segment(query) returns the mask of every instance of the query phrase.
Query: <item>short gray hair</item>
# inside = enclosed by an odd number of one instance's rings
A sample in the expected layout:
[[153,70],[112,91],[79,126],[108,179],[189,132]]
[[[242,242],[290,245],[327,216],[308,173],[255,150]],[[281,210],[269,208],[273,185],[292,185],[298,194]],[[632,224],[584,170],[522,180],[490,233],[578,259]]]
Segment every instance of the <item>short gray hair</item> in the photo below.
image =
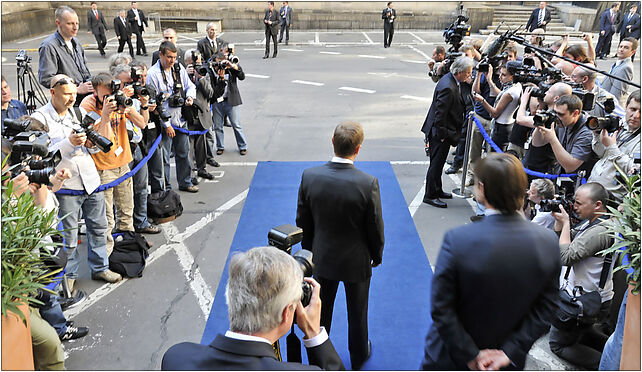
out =
[[192,48],[187,50],[184,55],[184,61],[186,65],[191,64],[195,64],[196,61],[193,61],[192,58],[192,53],[194,53],[198,55],[196,56],[200,56],[200,52],[196,49]]
[[131,75],[131,66],[127,64],[120,64],[111,68],[110,71],[112,75],[116,80],[120,74],[126,73]]
[[210,28],[211,27],[215,29],[216,29],[216,23],[214,22],[209,22],[208,24],[207,22],[206,29],[206,30]]
[[57,8],[55,12],[55,19],[60,21],[65,13],[69,13],[76,14],[75,10],[68,6],[61,6]]
[[464,56],[458,58],[454,61],[450,67],[450,72],[454,75],[455,75],[461,72],[464,72],[470,68],[474,68],[475,62],[472,58]]
[[236,253],[231,259],[229,265],[229,276],[225,294],[231,331],[249,334],[268,331],[279,325],[282,320],[282,313],[284,308],[299,301],[302,295],[302,289],[303,273],[298,263],[288,254],[274,247],[256,247],[244,253]]
[[108,62],[110,71],[111,71],[113,75],[113,70],[116,66],[121,65],[127,65],[131,63],[133,59],[129,54],[125,53],[118,53],[111,56],[110,57]]
[[551,180],[543,178],[538,179],[534,179],[531,184],[536,189],[538,196],[544,199],[551,199],[554,197],[555,189],[555,185]]

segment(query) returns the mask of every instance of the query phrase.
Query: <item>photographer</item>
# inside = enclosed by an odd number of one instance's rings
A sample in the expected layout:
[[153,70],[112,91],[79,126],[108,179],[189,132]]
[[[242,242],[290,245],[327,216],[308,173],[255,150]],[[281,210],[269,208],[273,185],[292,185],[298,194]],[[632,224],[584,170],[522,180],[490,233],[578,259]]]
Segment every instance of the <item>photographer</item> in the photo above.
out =
[[[233,255],[229,264],[229,278],[227,282],[225,293],[230,325],[230,330],[223,335],[219,334],[209,346],[188,342],[179,343],[169,348],[163,355],[161,370],[222,370],[227,369],[250,370],[306,370],[311,369],[341,370],[345,369],[324,328],[320,326],[321,302],[319,295],[321,287],[313,278],[304,278],[312,287],[312,295],[309,305],[305,307],[301,304],[303,274],[299,264],[288,254],[274,247],[256,247],[246,252]],[[291,328],[295,314],[297,324],[304,334],[303,342],[306,347],[310,366],[297,363],[280,362],[276,358],[272,344],[285,335]]]
[[4,133],[4,123],[5,119],[16,119],[24,115],[27,115],[27,109],[24,103],[21,102],[12,98],[12,94],[9,86],[6,80],[4,74],[1,77],[1,95],[2,93],[1,102],[2,106],[1,111],[2,129],[2,133]]
[[628,97],[626,105],[626,127],[609,134],[605,128],[600,131],[594,131],[592,145],[593,150],[600,159],[595,164],[588,180],[590,182],[596,182],[600,184],[612,194],[617,201],[621,201],[625,194],[624,188],[618,181],[616,165],[620,167],[627,175],[634,167],[634,153],[640,152],[640,90],[636,90]]
[[[88,261],[92,278],[116,283],[122,279],[121,275],[109,270],[108,254],[106,250],[107,226],[105,197],[103,192],[94,192],[102,184],[94,161],[89,151],[86,132],[76,132],[77,124],[82,119],[73,109],[77,89],[73,80],[65,75],[56,75],[51,79],[52,85],[50,90],[51,98],[47,104],[34,112],[31,116],[41,121],[49,127],[48,133],[51,143],[49,147],[50,153],[60,149],[62,159],[56,169],[68,168],[71,172],[71,178],[65,182],[65,189],[86,191],[86,194],[76,195],[56,195],[59,205],[59,215],[62,219],[63,231],[68,258],[66,269],[70,290],[72,292],[74,283],[78,276],[78,268],[80,264],[79,253],[76,248],[78,243],[78,218],[81,210],[84,216],[87,238]],[[84,116],[85,110],[79,107],[78,112]]]
[[560,173],[569,173],[583,170],[586,171],[588,176],[596,160],[591,148],[591,143],[592,137],[591,132],[585,124],[587,117],[582,111],[582,101],[574,95],[560,97],[555,104],[554,110],[558,119],[559,129],[554,122],[549,129],[544,126],[538,126],[533,133],[532,146],[539,147],[550,144],[556,159],[562,168]]
[[442,62],[445,60],[446,51],[444,47],[439,45],[433,49],[432,54],[432,58],[428,62],[429,76],[432,78],[433,82],[438,82],[442,74],[441,70],[442,66]]
[[[608,192],[598,183],[590,182],[579,187],[575,193],[574,211],[583,222],[571,230],[568,213],[560,206],[559,212],[551,213],[556,221],[554,230],[559,234],[559,241],[562,265],[567,266],[573,274],[566,276],[562,281],[563,288],[571,295],[575,286],[581,286],[585,292],[597,291],[601,297],[600,320],[605,319],[608,315],[608,311],[613,295],[612,266],[599,252],[611,246],[613,240],[607,232],[609,222],[604,215],[608,198]],[[552,325],[549,344],[552,351],[558,356],[582,368],[590,370],[597,370],[600,360],[602,350],[607,339],[605,335],[601,334],[590,325],[577,325],[571,329],[563,330]]]
[[[129,87],[122,90],[122,82],[112,79],[112,75],[108,73],[99,73],[91,79],[95,94],[84,99],[80,106],[89,112],[96,112],[101,118],[100,122],[95,124],[98,133],[108,139],[113,143],[108,152],[98,152],[92,155],[103,185],[114,181],[130,171],[129,164],[132,160],[132,156],[127,129],[127,119],[140,128],[144,128],[147,123],[146,119],[132,106],[130,97],[133,93],[133,89]],[[133,181],[130,177],[117,185],[104,191],[108,224],[107,235],[107,252],[111,254],[114,244],[112,233],[116,224],[114,220],[114,204],[116,205],[117,231],[134,231],[133,220]]]
[[616,98],[610,93],[596,84],[595,83],[597,76],[597,72],[589,70],[578,65],[573,71],[571,75],[571,80],[576,83],[581,84],[583,89],[595,95],[595,103],[593,109],[585,112],[591,116],[603,117],[609,114],[605,111],[604,102],[611,97],[616,108],[613,113],[625,111],[620,106]]
[[545,212],[540,210],[540,202],[545,199],[549,200],[554,198],[555,186],[551,180],[543,178],[536,179],[531,182],[530,187],[527,191],[527,198],[529,202],[530,216],[530,220],[534,223],[550,229],[553,229],[556,220],[552,217],[551,212]]
[[[225,88],[224,77],[218,75],[218,72],[224,73],[223,69],[217,68],[213,71],[202,65],[202,55],[195,49],[191,49],[187,51],[184,59],[187,64],[187,68],[190,79],[196,85],[196,94],[195,103],[191,106],[185,106],[183,110],[183,116],[187,122],[190,130],[200,131],[211,128],[213,125],[210,101],[214,98],[222,95]],[[214,179],[214,176],[206,170],[207,150],[206,134],[189,136],[193,151],[193,157],[195,158],[198,176],[210,180]]]
[[199,191],[198,187],[192,183],[191,172],[192,168],[189,158],[189,135],[174,131],[172,125],[182,128],[186,128],[185,120],[181,116],[182,106],[191,106],[196,95],[196,88],[189,78],[187,71],[177,61],[178,51],[175,44],[166,40],[161,43],[159,49],[159,61],[149,69],[147,77],[147,85],[154,89],[157,93],[163,95],[163,100],[158,102],[167,112],[171,116],[169,120],[163,123],[165,131],[159,149],[150,160],[154,165],[150,168],[152,193],[172,189],[169,179],[170,171],[170,152],[173,142],[175,151],[176,176],[180,190],[194,193]]

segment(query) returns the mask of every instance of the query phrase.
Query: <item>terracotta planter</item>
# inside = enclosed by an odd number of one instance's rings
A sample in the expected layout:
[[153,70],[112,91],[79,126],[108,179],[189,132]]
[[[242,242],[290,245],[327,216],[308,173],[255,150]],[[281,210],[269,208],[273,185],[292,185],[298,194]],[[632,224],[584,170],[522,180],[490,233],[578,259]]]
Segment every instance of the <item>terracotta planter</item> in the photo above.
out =
[[1,335],[2,343],[2,370],[34,370],[34,366],[29,314],[29,308],[25,303],[18,307],[25,314],[27,322],[26,326],[17,314],[8,312],[7,316],[3,316],[1,321],[2,329]]
[[641,335],[640,330],[640,318],[641,314],[640,303],[640,295],[633,295],[631,291],[633,287],[630,284],[629,289],[625,317],[625,324],[620,365],[620,370],[634,370],[638,371],[641,369],[640,356],[641,358],[640,349],[641,344],[640,339]]

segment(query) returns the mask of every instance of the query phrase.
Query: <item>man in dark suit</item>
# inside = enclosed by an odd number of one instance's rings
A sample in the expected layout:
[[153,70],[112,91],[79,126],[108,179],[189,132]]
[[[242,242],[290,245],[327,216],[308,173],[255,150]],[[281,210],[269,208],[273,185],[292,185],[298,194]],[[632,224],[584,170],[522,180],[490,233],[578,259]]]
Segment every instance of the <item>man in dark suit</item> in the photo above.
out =
[[610,9],[605,10],[600,17],[600,31],[598,41],[596,48],[596,56],[600,59],[605,59],[608,55],[610,53],[612,37],[616,31],[617,26],[620,22],[620,16],[619,11],[620,3],[618,2],[612,5]]
[[531,33],[534,29],[540,28],[546,31],[546,25],[550,22],[551,18],[551,14],[550,10],[546,6],[546,2],[540,2],[539,7],[532,12],[525,28]]
[[[629,9],[629,13],[623,16],[623,19],[619,26],[618,31],[620,35],[620,41],[628,37],[631,37],[639,41],[641,33],[641,19],[639,14],[637,14],[637,4],[632,4]],[[633,62],[635,55],[635,51],[631,59]]]
[[144,27],[148,27],[147,19],[142,10],[137,9],[137,2],[134,1],[131,3],[132,7],[127,13],[127,19],[130,24],[132,32],[136,35],[137,42],[136,51],[136,55],[148,56],[142,34],[145,30]]
[[[176,61],[184,67],[186,66],[184,62],[184,52],[177,44],[177,34],[175,30],[171,28],[168,28],[163,31],[163,39],[166,41],[170,41],[176,46],[177,50],[177,59]],[[156,50],[152,55],[152,61],[150,66],[154,66],[159,59],[159,50]]]
[[[169,348],[162,358],[161,370],[318,370],[319,368],[329,370],[341,370],[345,369],[324,328],[320,326],[321,301],[319,295],[321,287],[313,278],[304,278],[312,287],[312,293],[309,305],[305,307],[301,304],[303,274],[299,264],[288,254],[274,247],[257,247],[243,253],[237,253],[231,259],[229,265],[229,276],[225,293],[231,329],[223,335],[219,334],[209,346],[188,342],[179,343]],[[277,359],[272,344],[285,335],[292,326],[295,313],[297,324],[305,336],[303,340],[308,354],[309,366],[292,362],[285,363]]]
[[114,29],[116,34],[119,41],[118,53],[124,52],[123,51],[125,43],[127,43],[129,50],[130,55],[134,58],[134,54],[133,47],[131,41],[131,36],[132,34],[129,22],[127,22],[126,17],[126,11],[121,9],[119,12],[119,16],[114,18]]
[[269,58],[270,46],[270,38],[274,46],[274,52],[271,58],[276,58],[278,49],[277,44],[277,39],[281,17],[279,13],[274,8],[274,2],[269,0],[268,5],[268,9],[266,9],[264,18],[265,30],[265,37],[266,41],[265,54],[263,60]]
[[279,12],[281,19],[280,34],[278,42],[281,43],[285,32],[285,45],[288,45],[289,39],[289,30],[292,25],[292,9],[289,5],[288,1],[284,1],[282,6]]
[[441,208],[447,208],[447,204],[440,198],[451,199],[452,195],[443,191],[441,176],[450,146],[457,146],[464,121],[465,112],[465,105],[459,86],[471,76],[475,61],[468,57],[460,57],[451,64],[450,71],[440,79],[435,89],[431,106],[421,130],[425,135],[428,142],[430,155],[430,163],[426,177],[426,191],[422,202]]
[[99,51],[101,56],[106,56],[104,49],[107,43],[105,31],[109,30],[103,16],[102,12],[98,10],[96,2],[91,2],[91,10],[87,11],[87,15],[88,33],[92,33],[96,39]]
[[203,39],[199,40],[197,44],[197,48],[201,55],[204,63],[210,60],[211,56],[217,53],[223,53],[225,47],[226,49],[227,42],[217,37],[216,32],[216,25],[213,21],[207,24],[206,29],[207,35]]
[[345,122],[336,126],[332,140],[335,157],[327,164],[305,170],[302,176],[298,199],[296,224],[303,229],[302,248],[313,252],[314,276],[322,286],[321,296],[322,306],[321,323],[330,332],[334,303],[339,282],[344,283],[348,313],[348,340],[352,370],[359,370],[371,354],[371,344],[368,338],[367,309],[372,268],[381,264],[384,245],[384,230],[378,180],[354,167],[353,162],[360,150],[364,135],[362,125],[354,122]]
[[384,48],[388,48],[392,41],[394,33],[394,23],[396,19],[396,10],[393,9],[393,2],[388,2],[386,7],[382,12],[382,18],[384,21]]
[[[634,67],[631,58],[637,49],[638,47],[638,41],[635,39],[630,37],[622,40],[619,44],[616,54],[618,59],[611,67],[610,74],[631,82],[633,78]],[[601,81],[601,87],[605,90],[614,95],[621,106],[625,107],[626,100],[628,93],[628,84],[607,76]]]
[[523,369],[527,354],[534,342],[548,331],[559,294],[560,255],[557,237],[553,231],[526,220],[518,211],[523,207],[524,191],[528,186],[527,177],[519,159],[507,154],[492,153],[479,161],[475,168],[475,197],[486,206],[486,217],[480,222],[459,227],[446,232],[433,274],[431,294],[431,314],[433,322],[427,334],[422,368],[428,370],[494,370],[504,367]]

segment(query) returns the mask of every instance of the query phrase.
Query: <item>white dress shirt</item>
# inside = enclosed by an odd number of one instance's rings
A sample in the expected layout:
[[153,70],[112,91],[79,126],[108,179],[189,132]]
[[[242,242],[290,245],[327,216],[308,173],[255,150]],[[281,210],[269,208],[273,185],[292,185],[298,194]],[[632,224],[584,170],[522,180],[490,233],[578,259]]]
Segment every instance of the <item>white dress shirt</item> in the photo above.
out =
[[352,160],[335,156],[331,159],[331,162],[338,163],[350,164],[354,164],[354,162]]
[[138,25],[138,26],[142,26],[141,19],[137,10],[137,9],[132,8],[132,10],[134,13],[135,14]]
[[[315,347],[320,345],[327,341],[329,337],[323,325],[320,329],[319,334],[312,338],[308,339],[303,339],[304,346],[307,348]],[[247,341],[264,342],[270,345],[273,345],[270,341],[264,338],[245,334],[237,333],[229,330],[225,333],[225,337],[226,337],[238,340]]]

